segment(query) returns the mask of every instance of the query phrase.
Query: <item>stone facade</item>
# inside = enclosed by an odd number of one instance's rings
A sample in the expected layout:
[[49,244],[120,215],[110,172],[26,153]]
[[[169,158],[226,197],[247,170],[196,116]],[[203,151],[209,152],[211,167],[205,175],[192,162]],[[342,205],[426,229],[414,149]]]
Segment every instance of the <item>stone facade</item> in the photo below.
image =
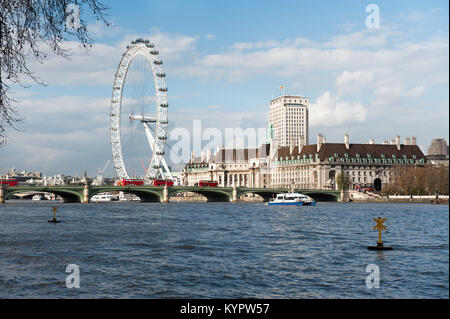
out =
[[268,168],[268,164],[269,144],[263,144],[259,149],[228,149],[220,148],[213,156],[199,157],[191,156],[191,160],[182,171],[182,185],[187,186],[194,186],[201,180],[210,180],[217,181],[220,187],[249,187],[262,188],[270,183],[270,176]]
[[348,134],[344,139],[344,143],[326,143],[325,138],[319,134],[317,144],[311,145],[289,146],[277,146],[277,139],[272,140],[272,145],[266,143],[258,149],[220,149],[207,160],[193,157],[182,172],[182,183],[186,186],[194,186],[201,180],[213,180],[218,182],[221,187],[290,188],[292,184],[296,189],[314,189],[337,190],[336,178],[340,173],[348,177],[350,184],[350,189],[354,189],[358,186],[366,187],[382,188],[392,181],[393,171],[398,165],[424,165],[426,160],[425,156],[417,145],[400,144],[400,140],[397,136],[394,144],[375,144],[373,140],[366,144],[350,144]]
[[393,171],[398,165],[424,165],[426,160],[424,155],[417,145],[405,145],[399,143],[399,137],[396,138],[397,143],[392,145],[388,144],[374,144],[372,140],[367,144],[350,144],[348,134],[344,139],[344,143],[324,143],[324,136],[318,135],[318,144],[299,147],[279,147],[275,156],[270,159],[271,179],[270,187],[279,188],[289,188],[291,184],[300,189],[338,189],[335,178],[340,174],[344,174],[349,180],[351,189],[355,189],[358,185],[362,187],[373,187],[378,188],[377,184],[382,188],[392,181]]

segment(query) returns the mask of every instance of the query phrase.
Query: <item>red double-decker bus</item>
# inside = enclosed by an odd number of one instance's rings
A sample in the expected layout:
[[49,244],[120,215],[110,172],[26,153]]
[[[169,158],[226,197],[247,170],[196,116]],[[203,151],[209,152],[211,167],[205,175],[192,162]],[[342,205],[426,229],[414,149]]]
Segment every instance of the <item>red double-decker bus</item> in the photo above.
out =
[[0,183],[1,185],[12,186],[18,186],[18,182],[17,179],[0,179]]
[[152,182],[152,186],[165,186],[167,185],[169,187],[174,185],[174,181],[170,180],[156,179],[155,178]]
[[144,181],[140,179],[122,179],[117,182],[117,186],[126,186],[131,185],[136,186],[140,186],[144,184]]
[[201,187],[216,187],[218,186],[218,182],[216,181],[201,180],[198,182],[198,186]]

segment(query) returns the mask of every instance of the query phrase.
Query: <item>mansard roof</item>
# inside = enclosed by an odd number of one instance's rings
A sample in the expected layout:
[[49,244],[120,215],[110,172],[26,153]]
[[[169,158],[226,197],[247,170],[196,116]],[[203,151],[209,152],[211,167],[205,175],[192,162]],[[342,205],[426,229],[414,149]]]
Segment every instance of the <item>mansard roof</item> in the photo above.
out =
[[299,150],[298,146],[294,146],[292,153],[290,151],[290,147],[279,147],[278,150],[277,158],[283,157],[284,160],[288,156],[294,156],[295,159],[299,155],[302,157],[305,155],[309,158],[310,153],[314,158],[316,153],[318,155],[321,162],[330,157],[345,157],[344,153],[350,158],[355,158],[357,153],[361,157],[367,157],[368,153],[373,158],[380,158],[382,153],[387,158],[392,158],[392,154],[397,158],[403,158],[403,154],[412,159],[414,154],[417,159],[425,158],[425,156],[417,145],[408,145],[400,144],[400,151],[395,144],[349,144],[349,149],[347,149],[344,143],[323,143],[318,153],[317,150],[317,144],[304,146],[299,154],[298,149]]

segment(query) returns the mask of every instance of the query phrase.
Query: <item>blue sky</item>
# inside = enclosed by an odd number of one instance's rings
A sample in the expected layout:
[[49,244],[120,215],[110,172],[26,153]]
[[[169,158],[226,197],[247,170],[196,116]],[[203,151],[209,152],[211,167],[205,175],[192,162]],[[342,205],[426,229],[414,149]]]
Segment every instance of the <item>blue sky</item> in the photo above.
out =
[[[74,51],[70,61],[52,56],[42,65],[31,62],[34,69],[48,85],[44,87],[16,88],[17,109],[25,118],[21,132],[11,131],[7,146],[0,149],[0,169],[4,172],[14,165],[17,169],[37,170],[49,174],[80,174],[86,168],[91,176],[111,157],[109,142],[109,103],[115,69],[128,42],[137,37],[149,38],[158,45],[167,75],[169,94],[171,128],[184,127],[192,131],[192,120],[202,120],[202,127],[216,127],[221,130],[230,127],[267,127],[268,105],[272,95],[280,95],[279,86],[284,84],[286,93],[307,96],[311,101],[310,143],[315,143],[317,133],[325,134],[328,142],[342,142],[344,133],[349,133],[351,142],[362,143],[373,137],[378,144],[399,134],[402,138],[415,136],[424,153],[432,138],[448,138],[449,93],[448,88],[448,1],[180,1],[104,1],[110,7],[109,18],[115,26],[107,28],[88,20],[89,28],[96,44],[88,53],[79,49],[76,43],[68,41],[64,45]],[[367,15],[366,6],[371,3],[378,5],[380,10],[380,29],[368,29],[365,24]],[[110,166],[107,175],[115,175]]]

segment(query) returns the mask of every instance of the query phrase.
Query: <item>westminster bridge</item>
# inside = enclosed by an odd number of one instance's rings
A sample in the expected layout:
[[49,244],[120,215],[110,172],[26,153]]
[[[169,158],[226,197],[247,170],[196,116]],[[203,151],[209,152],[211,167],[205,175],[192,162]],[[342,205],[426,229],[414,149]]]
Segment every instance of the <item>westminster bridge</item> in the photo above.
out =
[[[4,204],[5,200],[15,194],[26,193],[30,194],[46,192],[55,194],[63,198],[65,203],[88,203],[91,197],[99,193],[112,192],[122,192],[134,194],[140,198],[141,202],[169,202],[170,197],[183,193],[190,192],[202,195],[206,197],[208,202],[238,202],[241,196],[247,194],[256,194],[262,197],[267,201],[277,194],[290,192],[290,189],[233,187],[201,187],[179,186],[166,187],[142,186],[86,186],[22,186],[0,187],[0,204]],[[307,195],[318,201],[341,201],[344,196],[339,190],[299,189],[293,191]]]

